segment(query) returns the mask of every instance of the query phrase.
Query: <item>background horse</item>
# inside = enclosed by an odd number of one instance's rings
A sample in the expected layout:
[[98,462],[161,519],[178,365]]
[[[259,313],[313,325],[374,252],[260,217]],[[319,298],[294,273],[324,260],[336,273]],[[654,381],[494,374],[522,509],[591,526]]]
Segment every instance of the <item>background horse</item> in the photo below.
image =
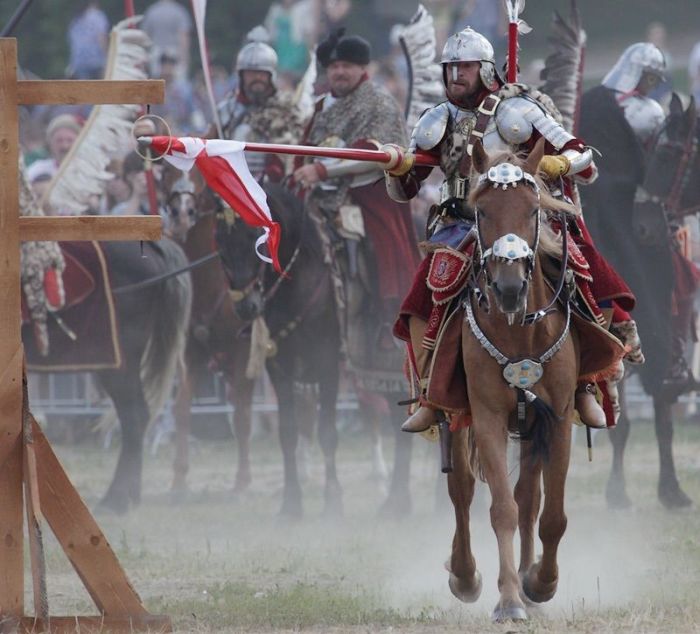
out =
[[[112,289],[117,328],[116,337],[122,361],[117,368],[95,371],[98,382],[113,402],[121,429],[121,449],[112,482],[99,505],[121,514],[141,500],[143,440],[148,423],[156,416],[170,393],[176,365],[183,351],[191,300],[191,288],[188,276],[171,277],[158,281],[160,277],[187,264],[187,260],[181,249],[170,240],[164,239],[158,242],[143,243],[143,253],[138,244],[131,242],[108,242],[100,244]],[[52,326],[50,357],[38,360],[42,366],[52,366],[51,371],[73,371],[61,356],[58,338],[67,336],[65,332]],[[79,324],[96,318],[84,300],[61,313],[65,324],[80,333]],[[81,358],[102,359],[105,341],[78,337],[74,350]],[[24,328],[25,348],[32,350],[30,329]],[[102,271],[90,270],[92,276],[101,277]]]
[[226,276],[214,242],[216,211],[220,205],[204,182],[198,170],[185,173],[165,163],[162,180],[162,187],[168,213],[168,233],[183,249],[190,263],[193,292],[193,302],[185,355],[185,363],[181,371],[174,411],[176,425],[174,475],[172,490],[178,496],[186,491],[186,477],[189,467],[188,441],[191,427],[191,402],[198,383],[210,375],[212,366],[222,374],[226,382],[228,399],[234,407],[233,422],[238,451],[238,461],[234,487],[234,493],[245,491],[251,483],[250,455],[251,411],[255,381],[246,377],[250,338],[246,323],[237,316]]
[[[647,221],[641,224],[635,220],[634,200],[638,188],[655,170],[665,175],[676,163],[657,164],[653,170],[647,168],[647,156],[624,120],[624,116],[617,106],[609,112],[601,110],[601,87],[584,94],[581,109],[580,135],[603,155],[595,159],[600,169],[600,178],[580,190],[586,223],[598,247],[627,283],[638,299],[634,314],[646,359],[646,363],[637,368],[644,390],[653,397],[656,436],[659,444],[660,464],[658,495],[662,504],[669,508],[686,506],[691,502],[678,484],[672,453],[672,422],[670,408],[677,396],[665,389],[664,380],[669,374],[672,344],[672,296],[674,285],[674,267],[666,220],[657,206],[653,226]],[[630,423],[624,406],[617,427],[609,432],[613,448],[613,463],[606,491],[608,504],[613,507],[628,507],[631,503],[626,493],[623,459]],[[679,117],[680,101],[675,96],[672,108],[676,111],[675,118]]]
[[[682,254],[678,231],[686,216],[700,211],[700,158],[698,151],[700,132],[695,103],[692,97],[688,109],[683,109],[680,99],[674,94],[671,101],[669,114],[650,154],[645,180],[636,197],[633,220],[634,233],[645,248],[658,248],[662,244],[669,250],[673,263],[674,280],[672,301],[674,306],[669,325],[672,338],[671,346],[664,351],[663,366],[671,370],[671,374],[681,373],[675,381],[664,385],[654,396],[660,463],[659,492],[662,502],[669,507],[687,506],[692,503],[678,485],[672,449],[673,425],[671,407],[681,393],[696,389],[698,385],[685,364],[684,349],[695,326],[693,319],[693,304],[698,283],[697,269]],[[657,306],[649,305],[645,310],[656,310]],[[660,363],[652,359],[652,368]]]
[[339,381],[340,335],[329,271],[324,261],[319,238],[300,201],[288,190],[278,185],[268,184],[265,188],[273,219],[281,225],[283,238],[278,257],[285,273],[281,276],[257,257],[254,246],[260,231],[247,225],[233,215],[223,215],[217,224],[216,239],[232,289],[240,298],[235,307],[240,318],[248,322],[263,317],[271,338],[265,347],[273,354],[267,358],[266,367],[278,400],[279,433],[284,463],[284,487],[280,514],[294,517],[302,516],[302,497],[296,455],[299,433],[297,415],[298,406],[294,383],[317,383],[319,390],[319,440],[325,459],[325,513],[338,514],[342,509],[342,494],[337,475],[335,458],[338,438],[336,426],[336,405]]
[[[462,350],[472,422],[468,432],[464,429],[454,433],[452,455],[455,469],[448,476],[448,490],[455,508],[456,528],[449,565],[449,585],[455,597],[467,602],[476,601],[481,591],[481,577],[471,550],[469,511],[474,492],[475,474],[468,435],[471,434],[485,480],[491,492],[491,522],[497,537],[500,563],[498,583],[500,597],[493,614],[495,621],[527,619],[521,594],[538,603],[552,599],[558,584],[557,549],[568,522],[564,510],[564,489],[569,461],[574,397],[579,371],[578,342],[570,327],[567,299],[552,314],[529,326],[511,318],[549,305],[553,294],[544,278],[540,223],[545,224],[545,209],[563,211],[567,206],[557,204],[533,178],[545,147],[541,138],[525,163],[510,155],[501,155],[492,161],[477,142],[473,155],[474,170],[486,175],[473,186],[470,202],[476,213],[477,250],[474,260],[476,277],[465,298],[467,322],[462,321]],[[530,389],[536,396],[526,420],[520,423],[521,451],[519,479],[513,493],[508,477],[507,452],[508,435],[515,430],[516,390],[504,380],[509,366],[496,355],[506,356],[506,361],[539,359],[543,373]],[[544,502],[538,526],[544,552],[540,561],[535,564],[534,533],[541,502],[541,480],[544,484]],[[506,240],[530,256],[509,258],[497,245]],[[480,302],[474,300],[476,286],[490,297],[491,311],[480,310]],[[513,542],[515,531],[519,526],[521,543],[520,564],[516,570]],[[554,352],[545,365],[542,355]],[[488,169],[496,163],[495,172]],[[498,180],[505,172],[506,180]]]

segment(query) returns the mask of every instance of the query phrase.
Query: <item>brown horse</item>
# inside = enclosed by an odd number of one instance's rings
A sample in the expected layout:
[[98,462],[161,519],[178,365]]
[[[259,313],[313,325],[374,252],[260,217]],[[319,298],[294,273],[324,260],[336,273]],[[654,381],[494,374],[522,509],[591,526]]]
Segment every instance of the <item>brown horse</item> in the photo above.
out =
[[[475,487],[476,455],[492,498],[490,517],[498,542],[500,568],[498,582],[500,597],[492,618],[499,621],[527,619],[523,597],[536,602],[548,601],[555,593],[558,581],[557,549],[568,522],[564,510],[564,490],[569,461],[575,389],[579,372],[579,354],[576,334],[570,327],[568,302],[530,324],[515,318],[525,315],[527,307],[540,308],[550,304],[554,296],[543,275],[544,251],[556,249],[557,244],[544,218],[546,211],[568,212],[574,209],[551,198],[535,175],[544,150],[541,140],[525,162],[505,153],[491,160],[479,143],[474,149],[473,165],[479,176],[472,189],[471,203],[476,211],[477,254],[474,260],[474,275],[464,305],[467,318],[462,327],[462,348],[472,420],[471,428],[453,433],[453,472],[448,475],[448,489],[456,512],[456,529],[449,566],[449,586],[454,595],[465,602],[475,601],[481,592],[481,576],[470,548],[469,510]],[[514,492],[509,483],[506,451],[509,435],[519,431],[521,439],[520,475]],[[538,530],[543,546],[543,557],[535,563],[534,531],[541,503],[541,480],[544,484],[544,502]],[[518,527],[521,540],[520,566],[516,568],[513,540]],[[478,296],[486,297],[498,310],[482,311]],[[526,418],[515,423],[519,403],[526,413]]]
[[245,377],[250,339],[243,334],[245,323],[237,317],[226,277],[214,243],[217,201],[206,186],[198,171],[184,173],[171,166],[165,165],[162,182],[168,214],[168,233],[183,249],[192,266],[190,270],[193,290],[192,310],[185,355],[185,367],[180,369],[180,383],[174,407],[176,426],[176,450],[172,491],[178,497],[186,491],[186,477],[189,466],[188,438],[191,426],[191,402],[198,381],[205,379],[212,365],[224,375],[227,386],[227,397],[234,407],[233,423],[238,450],[238,463],[233,492],[243,492],[251,483],[250,457],[251,409],[255,381]]

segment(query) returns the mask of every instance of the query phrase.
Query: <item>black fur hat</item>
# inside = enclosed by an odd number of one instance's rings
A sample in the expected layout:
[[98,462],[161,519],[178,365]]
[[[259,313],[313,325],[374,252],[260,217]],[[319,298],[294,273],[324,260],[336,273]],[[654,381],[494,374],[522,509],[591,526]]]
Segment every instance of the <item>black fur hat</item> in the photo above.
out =
[[368,41],[359,36],[353,35],[345,35],[345,28],[339,28],[333,32],[324,40],[318,45],[316,53],[319,62],[323,68],[328,67],[332,62],[339,61],[343,61],[360,65],[366,65],[370,62],[371,56],[371,46]]

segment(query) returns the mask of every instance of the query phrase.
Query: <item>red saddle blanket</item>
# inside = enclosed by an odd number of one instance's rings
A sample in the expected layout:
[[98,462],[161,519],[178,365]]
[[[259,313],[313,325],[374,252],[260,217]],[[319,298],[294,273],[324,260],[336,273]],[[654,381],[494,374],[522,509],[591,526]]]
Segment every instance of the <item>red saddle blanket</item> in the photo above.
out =
[[66,263],[63,278],[65,294],[65,306],[53,316],[48,316],[49,356],[41,355],[36,344],[24,298],[22,298],[22,333],[28,369],[35,371],[89,371],[118,368],[121,364],[121,353],[118,335],[116,312],[110,285],[108,266],[102,249],[97,242],[60,242],[60,246]]
[[[466,391],[466,377],[461,358],[464,309],[451,307],[452,302],[464,289],[472,263],[474,243],[469,241],[458,251],[447,248],[438,248],[424,259],[414,279],[412,290],[403,302],[399,316],[394,326],[394,335],[409,344],[409,358],[416,358],[410,349],[411,343],[408,321],[412,315],[428,323],[421,346],[434,352],[425,400],[429,405],[459,417],[467,416],[470,411]],[[572,312],[572,324],[577,330],[580,342],[580,380],[602,382],[614,370],[614,366],[624,353],[624,348],[618,339],[600,326],[603,316],[595,300],[591,286],[592,278],[587,260],[571,240],[569,246],[569,266],[575,274],[578,304],[585,308],[586,319]],[[604,404],[610,427],[614,422],[609,404]]]

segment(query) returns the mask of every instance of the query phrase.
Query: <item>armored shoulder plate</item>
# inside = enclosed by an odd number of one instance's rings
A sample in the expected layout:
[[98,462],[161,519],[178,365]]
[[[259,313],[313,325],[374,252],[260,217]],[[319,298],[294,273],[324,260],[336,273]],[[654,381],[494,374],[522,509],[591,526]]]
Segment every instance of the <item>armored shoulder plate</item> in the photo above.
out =
[[501,137],[508,143],[515,146],[521,145],[529,140],[535,129],[552,144],[556,149],[560,149],[573,138],[536,100],[524,94],[502,100],[498,107],[495,117],[498,131]]
[[633,95],[624,99],[620,104],[623,109],[625,117],[639,140],[645,145],[651,139],[663,123],[665,116],[662,106],[658,102],[651,98],[639,95]]
[[447,126],[450,114],[448,106],[448,102],[443,102],[426,111],[419,119],[413,131],[411,141],[411,148],[417,148],[423,150],[429,150],[437,146],[444,136]]

